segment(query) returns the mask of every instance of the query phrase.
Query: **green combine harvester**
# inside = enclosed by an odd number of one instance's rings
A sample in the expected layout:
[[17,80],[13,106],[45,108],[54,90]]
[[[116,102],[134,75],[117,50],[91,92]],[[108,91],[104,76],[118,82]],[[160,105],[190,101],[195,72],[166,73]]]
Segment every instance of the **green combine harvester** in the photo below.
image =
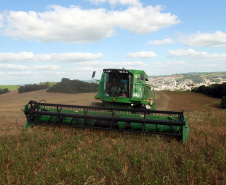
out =
[[140,70],[135,70],[115,69],[104,69],[101,78],[100,83],[97,94],[95,98],[100,100],[104,105],[106,107],[112,107],[138,108],[145,108],[155,110],[156,108],[156,101],[154,87],[148,83],[148,76],[144,71]]
[[153,86],[148,83],[148,76],[144,71],[140,70],[112,69],[104,69],[101,78],[97,94],[95,98],[100,100],[102,106],[83,106],[73,105],[53,104],[42,102],[31,101],[26,105],[24,107],[24,113],[26,116],[27,122],[23,128],[28,128],[40,124],[52,125],[69,126],[83,128],[98,129],[111,130],[157,134],[174,136],[179,138],[184,142],[188,140],[189,132],[188,124],[187,120],[182,112],[170,111],[162,111],[156,110],[156,100]]

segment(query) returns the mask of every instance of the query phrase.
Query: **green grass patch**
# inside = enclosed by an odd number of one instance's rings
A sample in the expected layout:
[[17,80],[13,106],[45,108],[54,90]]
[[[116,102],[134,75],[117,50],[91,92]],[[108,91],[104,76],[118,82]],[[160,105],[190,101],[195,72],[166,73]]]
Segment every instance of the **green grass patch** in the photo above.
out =
[[6,89],[7,88],[9,90],[13,90],[19,88],[19,86],[15,85],[0,85],[0,89]]

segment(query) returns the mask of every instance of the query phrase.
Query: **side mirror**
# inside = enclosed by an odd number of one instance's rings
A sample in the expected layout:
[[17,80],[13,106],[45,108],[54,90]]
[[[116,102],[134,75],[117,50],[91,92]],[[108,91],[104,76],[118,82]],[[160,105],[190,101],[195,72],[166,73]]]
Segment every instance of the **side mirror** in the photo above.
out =
[[94,78],[96,73],[96,71],[93,71],[92,78]]

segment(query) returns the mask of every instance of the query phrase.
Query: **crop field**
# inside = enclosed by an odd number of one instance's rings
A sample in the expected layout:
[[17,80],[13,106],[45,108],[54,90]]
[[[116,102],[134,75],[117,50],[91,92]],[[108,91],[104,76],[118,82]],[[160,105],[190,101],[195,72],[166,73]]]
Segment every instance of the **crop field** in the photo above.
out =
[[19,86],[15,85],[0,85],[0,89],[3,89],[8,88],[9,91],[12,90],[19,88]]
[[157,92],[157,109],[179,111],[184,110],[184,113],[188,120],[190,130],[189,139],[185,144],[172,137],[154,135],[122,133],[111,131],[100,131],[86,130],[64,127],[58,127],[38,126],[26,130],[22,130],[26,120],[22,110],[24,105],[30,100],[34,100],[39,101],[44,99],[49,103],[76,104],[81,105],[90,105],[94,100],[95,93],[72,94],[54,93],[48,93],[44,90],[26,93],[18,94],[17,89],[8,93],[0,95],[0,184],[226,184],[226,178],[225,170],[226,164],[226,142],[226,110],[220,109],[220,99],[209,97],[205,95],[187,92]]

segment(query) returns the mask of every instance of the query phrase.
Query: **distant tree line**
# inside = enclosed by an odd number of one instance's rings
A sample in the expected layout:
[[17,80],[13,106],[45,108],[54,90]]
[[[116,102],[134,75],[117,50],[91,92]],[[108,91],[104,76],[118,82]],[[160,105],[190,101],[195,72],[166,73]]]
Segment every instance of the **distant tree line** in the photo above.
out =
[[226,96],[223,96],[222,99],[221,104],[221,108],[226,109]]
[[218,98],[222,98],[221,106],[222,108],[226,108],[226,83],[222,83],[224,84],[213,84],[209,86],[205,86],[203,85],[199,87],[193,88],[192,91],[193,92],[201,93],[212,96]]
[[209,86],[207,86],[203,85],[195,88],[192,88],[192,92],[196,92],[205,94],[218,98],[223,98],[221,97],[226,96],[226,83],[222,83],[224,84],[213,84]]
[[34,91],[45,89],[48,89],[47,92],[55,92],[70,93],[74,94],[78,93],[93,92],[97,92],[98,88],[98,84],[96,83],[88,83],[83,81],[77,80],[72,80],[65,78],[63,78],[60,83],[54,82],[42,82],[39,84],[29,84],[21,86],[18,88],[18,92],[21,93],[29,92]]
[[43,83],[41,84],[30,84],[22,86],[19,87],[18,90],[19,93],[22,93],[34,91],[45,89],[46,89],[50,86],[49,85],[48,83]]
[[3,94],[9,92],[8,88],[4,88],[6,89],[0,89],[0,94]]
[[74,94],[79,93],[96,92],[97,92],[98,88],[98,84],[96,83],[90,83],[78,80],[71,80],[66,78],[62,78],[61,82],[58,83],[54,85],[47,90],[47,92],[55,92],[70,93]]

